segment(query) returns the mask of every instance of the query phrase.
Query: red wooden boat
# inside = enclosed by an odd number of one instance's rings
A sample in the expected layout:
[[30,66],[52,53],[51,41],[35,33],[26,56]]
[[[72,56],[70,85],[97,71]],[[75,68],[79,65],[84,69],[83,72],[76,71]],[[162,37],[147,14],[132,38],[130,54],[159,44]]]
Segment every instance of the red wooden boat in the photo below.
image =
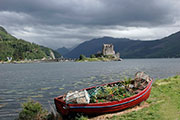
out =
[[[66,104],[66,103],[63,98],[63,96],[61,96],[54,98],[54,100],[56,107],[57,111],[63,115],[68,115],[70,113],[77,113],[94,114],[100,114],[104,113],[120,111],[121,110],[132,107],[139,104],[143,101],[147,100],[150,94],[152,84],[153,80],[151,78],[151,80],[148,84],[145,89],[140,92],[139,93],[127,98],[123,99],[119,101],[114,101],[103,103],[98,103],[80,104]],[[83,89],[84,90],[88,90],[96,87],[98,86],[94,86],[94,87]],[[118,82],[113,82],[115,83],[110,83],[108,84],[113,84]],[[106,84],[101,85],[102,86]]]

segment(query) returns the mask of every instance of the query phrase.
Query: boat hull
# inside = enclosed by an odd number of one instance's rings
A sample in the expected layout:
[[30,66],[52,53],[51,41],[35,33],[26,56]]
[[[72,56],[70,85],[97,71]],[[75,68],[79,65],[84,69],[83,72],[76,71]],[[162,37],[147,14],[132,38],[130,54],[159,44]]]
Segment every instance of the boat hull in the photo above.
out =
[[[94,114],[101,114],[105,113],[114,112],[120,111],[125,109],[130,108],[139,104],[143,101],[147,100],[149,96],[151,91],[152,81],[150,81],[146,88],[144,90],[139,93],[135,95],[124,99],[119,101],[115,101],[104,103],[99,103],[81,104],[66,104],[64,100],[63,101],[63,96],[60,96],[54,99],[54,100],[56,107],[57,111],[63,115],[68,115],[70,113],[77,113]],[[88,87],[87,89],[89,89]]]

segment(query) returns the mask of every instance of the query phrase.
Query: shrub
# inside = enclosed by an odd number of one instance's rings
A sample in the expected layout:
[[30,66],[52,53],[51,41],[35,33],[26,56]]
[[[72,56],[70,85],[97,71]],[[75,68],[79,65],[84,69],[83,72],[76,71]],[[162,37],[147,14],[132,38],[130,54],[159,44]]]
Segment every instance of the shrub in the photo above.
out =
[[34,100],[28,100],[28,101],[22,104],[22,110],[19,114],[19,116],[18,120],[46,120],[46,119],[48,115],[48,111],[44,109],[43,109],[42,105],[38,102],[32,101]]
[[89,58],[95,58],[97,57],[93,54],[89,56],[91,57]]

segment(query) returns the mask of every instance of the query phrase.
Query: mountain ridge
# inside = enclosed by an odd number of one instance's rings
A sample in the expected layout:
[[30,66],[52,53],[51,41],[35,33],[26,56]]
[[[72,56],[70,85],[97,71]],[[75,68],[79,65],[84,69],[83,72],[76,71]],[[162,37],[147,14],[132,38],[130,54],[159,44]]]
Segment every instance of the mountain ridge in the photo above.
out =
[[65,57],[74,58],[78,58],[80,54],[85,54],[83,55],[90,56],[91,54],[95,54],[99,51],[101,51],[103,43],[104,44],[111,44],[111,42],[114,46],[115,51],[120,53],[122,58],[161,58],[176,57],[180,57],[180,47],[177,45],[180,44],[180,31],[177,32],[172,34],[166,37],[160,39],[147,41],[138,40],[134,40],[126,38],[119,38],[107,37],[97,38],[87,41],[84,42],[80,44],[75,48],[65,55]]

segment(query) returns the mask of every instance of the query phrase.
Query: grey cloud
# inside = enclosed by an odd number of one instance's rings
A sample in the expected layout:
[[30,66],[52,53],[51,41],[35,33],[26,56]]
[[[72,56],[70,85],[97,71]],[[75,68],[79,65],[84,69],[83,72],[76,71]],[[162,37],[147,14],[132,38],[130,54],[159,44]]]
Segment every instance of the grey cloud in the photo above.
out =
[[56,24],[54,25],[61,24],[77,24],[100,25],[119,25],[124,26],[131,25],[153,25],[169,23],[173,22],[173,19],[168,15],[172,13],[171,12],[170,7],[168,3],[160,4],[163,0],[140,0],[136,1],[132,0],[84,0],[80,1],[74,0],[59,0],[61,1],[53,0],[48,1],[40,0],[28,0],[30,1],[22,0],[1,0],[0,9],[2,11],[8,11],[23,12],[32,16],[36,19],[37,22],[45,24]]
[[17,37],[33,42],[54,48],[66,46],[67,47],[71,47],[87,40],[91,39],[95,37],[109,36],[116,37],[124,37],[136,39],[152,39],[159,38],[165,36],[169,33],[175,32],[179,30],[180,20],[180,7],[180,0],[137,0],[139,1],[131,0],[65,0],[0,0],[0,25],[4,26],[10,33]]
[[43,45],[56,49],[64,46],[70,48],[88,40],[95,38],[106,36],[110,36],[120,38],[128,38],[126,37],[133,39],[150,40],[164,37],[179,30],[179,26],[163,26],[156,28],[137,27],[133,27],[113,26],[108,27],[106,26],[97,26],[67,25],[52,26],[46,25],[37,25],[35,26],[25,26],[17,27],[9,26],[6,27],[9,32],[15,36],[19,38],[22,38],[31,42],[37,43],[38,44]]
[[67,47],[71,47],[85,41],[86,40],[93,38],[94,35],[95,37],[95,34],[92,35],[91,29],[80,26],[75,25],[71,26],[63,25],[58,26],[40,25],[36,25],[34,26],[24,26],[16,27],[18,26],[12,27],[14,26],[8,26],[6,27],[7,29],[10,33],[18,38],[20,38],[42,45],[48,46],[52,48],[56,48],[65,46]]

